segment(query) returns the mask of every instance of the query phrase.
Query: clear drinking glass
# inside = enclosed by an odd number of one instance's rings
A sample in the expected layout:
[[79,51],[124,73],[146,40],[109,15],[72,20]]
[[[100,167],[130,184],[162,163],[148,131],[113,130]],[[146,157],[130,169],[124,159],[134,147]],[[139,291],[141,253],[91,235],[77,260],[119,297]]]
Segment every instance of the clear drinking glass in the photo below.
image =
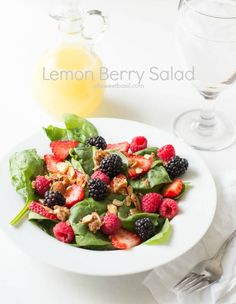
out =
[[216,151],[226,148],[234,142],[236,137],[236,130],[234,124],[226,117],[221,113],[215,112],[215,100],[221,92],[236,81],[236,0],[181,0],[179,6],[179,14],[177,32],[177,40],[185,62],[188,68],[194,69],[194,77],[193,84],[204,98],[204,104],[202,109],[191,110],[180,115],[176,120],[174,124],[174,129],[177,136],[195,148],[202,150]]

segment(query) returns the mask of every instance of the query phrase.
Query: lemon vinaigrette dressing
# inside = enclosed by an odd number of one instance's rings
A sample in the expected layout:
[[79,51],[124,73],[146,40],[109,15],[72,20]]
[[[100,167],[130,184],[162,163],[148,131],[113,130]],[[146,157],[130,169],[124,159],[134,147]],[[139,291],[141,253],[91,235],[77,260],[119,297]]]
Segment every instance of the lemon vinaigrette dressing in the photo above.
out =
[[[102,101],[104,93],[104,81],[101,79],[100,74],[102,63],[98,56],[92,50],[92,42],[95,36],[86,36],[83,30],[82,19],[79,11],[73,0],[73,6],[68,6],[68,2],[52,16],[59,21],[59,28],[62,34],[62,42],[53,50],[49,51],[42,57],[37,65],[34,75],[33,84],[34,96],[47,111],[57,118],[61,118],[62,114],[66,112],[74,113],[83,116],[87,116],[97,108]],[[87,13],[90,17],[93,14]],[[91,11],[96,13],[100,11]],[[104,16],[102,20],[104,23]]]

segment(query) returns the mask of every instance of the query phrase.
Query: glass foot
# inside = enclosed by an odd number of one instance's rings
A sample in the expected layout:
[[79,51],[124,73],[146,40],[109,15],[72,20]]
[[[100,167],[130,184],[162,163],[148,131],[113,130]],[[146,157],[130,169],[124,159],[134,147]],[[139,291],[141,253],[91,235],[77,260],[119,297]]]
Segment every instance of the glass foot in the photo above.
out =
[[202,111],[197,109],[198,110],[191,110],[182,114],[178,116],[174,123],[174,131],[177,137],[178,137],[183,141],[193,147],[200,150],[211,151],[216,151],[225,149],[233,144],[236,138],[236,129],[234,124],[226,117],[221,114],[216,113],[214,117],[206,118],[202,117]]

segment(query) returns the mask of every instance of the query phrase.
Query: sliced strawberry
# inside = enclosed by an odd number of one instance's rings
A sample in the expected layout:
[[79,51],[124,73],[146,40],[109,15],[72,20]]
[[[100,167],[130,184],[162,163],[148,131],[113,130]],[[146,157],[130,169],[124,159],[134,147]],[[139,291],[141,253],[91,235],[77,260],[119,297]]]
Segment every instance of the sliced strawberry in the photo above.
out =
[[138,235],[126,230],[122,228],[118,230],[118,232],[111,236],[111,241],[114,247],[118,249],[128,249],[135,246],[139,245],[141,242],[141,240],[139,236]]
[[64,196],[66,200],[66,202],[65,206],[69,208],[70,208],[78,202],[83,200],[84,199],[84,195],[85,191],[81,186],[74,184],[68,188],[65,193]]
[[54,155],[61,160],[65,160],[69,154],[70,149],[77,147],[79,143],[79,142],[74,140],[72,141],[55,141],[51,142],[50,146]]
[[57,167],[57,163],[61,162],[61,160],[56,157],[55,156],[51,154],[46,154],[48,155],[44,155],[44,159],[46,163],[46,167],[49,172],[52,173],[57,173],[58,171]]
[[117,150],[121,152],[128,152],[130,144],[127,142],[120,142],[122,143],[111,144],[107,144],[107,148],[105,149],[113,150]]
[[149,171],[152,165],[152,159],[148,159],[143,156],[131,155],[129,155],[128,158],[128,162],[129,166],[128,171],[128,176],[132,179],[134,179],[144,174]]
[[57,220],[57,216],[51,212],[49,210],[48,212],[49,208],[45,209],[47,208],[40,203],[35,201],[32,201],[29,206],[29,209],[34,212],[38,214],[51,220]]
[[165,186],[163,190],[162,191],[163,196],[166,197],[170,198],[174,198],[180,195],[181,192],[183,188],[183,183],[181,179],[179,178],[175,180],[170,184]]

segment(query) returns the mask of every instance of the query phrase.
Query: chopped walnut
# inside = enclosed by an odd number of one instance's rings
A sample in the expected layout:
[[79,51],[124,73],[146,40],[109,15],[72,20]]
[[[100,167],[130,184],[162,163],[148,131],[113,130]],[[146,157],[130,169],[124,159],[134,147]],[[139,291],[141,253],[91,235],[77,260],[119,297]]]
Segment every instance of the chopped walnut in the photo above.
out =
[[62,194],[64,194],[66,189],[66,188],[62,181],[56,181],[52,186],[53,191],[57,191],[61,193]]
[[62,178],[62,181],[65,187],[67,187],[71,185],[76,181],[72,179],[68,176],[66,175],[65,174]]
[[127,187],[128,195],[131,195],[133,193],[133,189],[132,186],[128,185],[130,186]]
[[116,193],[127,194],[127,184],[128,186],[127,180],[125,175],[120,174],[119,176],[113,178],[112,185],[111,183],[111,188],[112,192]]
[[64,174],[66,174],[68,169],[69,169],[69,164],[65,162],[60,162],[56,164],[56,167],[59,173]]
[[82,223],[87,224],[88,224],[88,227],[90,231],[94,233],[98,230],[99,230],[102,225],[102,221],[98,213],[96,212],[92,212],[92,213],[86,216],[82,219]]
[[136,168],[135,171],[137,174],[141,174],[143,171],[143,169],[141,168]]
[[145,179],[144,181],[144,185],[147,187],[149,187],[150,184],[148,179]]
[[124,204],[129,207],[130,205],[131,207],[132,201],[130,196],[129,196],[127,196],[124,201]]
[[74,178],[75,178],[76,173],[74,168],[71,166],[68,168],[67,174],[69,177],[73,179]]
[[87,224],[91,222],[92,222],[93,218],[92,214],[88,214],[90,215],[87,215],[82,218],[82,222],[83,224]]
[[118,209],[117,206],[116,206],[112,204],[108,204],[107,207],[108,212],[110,213],[117,214],[118,213]]
[[102,150],[100,149],[96,151],[94,159],[96,166],[99,166],[102,159],[109,155],[110,153],[106,150]]
[[61,221],[65,221],[69,218],[70,212],[70,210],[66,207],[55,205],[54,208],[54,214],[56,214],[57,218]]
[[86,175],[85,174],[81,174],[77,177],[76,182],[76,184],[84,188],[87,182]]
[[134,208],[130,209],[130,215],[134,215],[134,214],[138,213],[138,212],[137,208]]
[[140,201],[137,195],[133,193],[131,195],[131,200],[133,204],[134,204],[137,209],[137,210],[141,210],[141,208]]
[[112,204],[118,207],[122,206],[124,203],[125,202],[115,199],[112,201]]

